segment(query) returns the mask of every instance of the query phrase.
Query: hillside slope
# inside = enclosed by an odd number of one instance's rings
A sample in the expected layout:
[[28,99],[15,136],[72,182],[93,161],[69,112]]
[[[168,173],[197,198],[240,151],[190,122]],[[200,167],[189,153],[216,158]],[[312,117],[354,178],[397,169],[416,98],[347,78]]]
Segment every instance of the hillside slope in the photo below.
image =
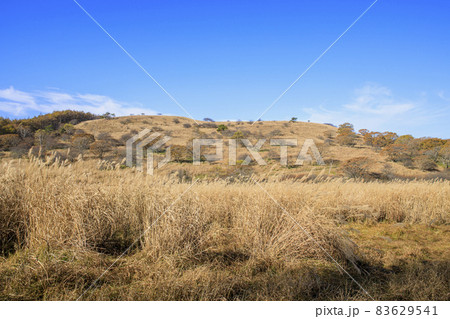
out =
[[[259,139],[267,139],[259,152],[268,165],[264,166],[256,166],[254,160],[251,165],[254,172],[262,172],[270,170],[287,170],[291,173],[311,170],[311,166],[294,166],[296,158],[300,151],[305,139],[313,139],[327,165],[326,172],[332,175],[336,173],[339,164],[350,159],[360,157],[366,157],[370,159],[370,171],[381,173],[388,163],[387,158],[372,148],[364,145],[360,139],[354,147],[348,147],[337,144],[335,140],[337,128],[330,125],[305,122],[271,121],[251,122],[212,122],[198,121],[199,125],[189,118],[173,116],[127,116],[118,118],[93,120],[80,123],[75,127],[79,130],[93,135],[97,138],[106,134],[121,142],[122,146],[118,146],[119,154],[124,155],[124,141],[128,138],[144,129],[149,129],[171,137],[166,146],[181,146],[192,145],[192,138],[205,138],[224,139],[224,159],[219,163],[203,163],[201,168],[195,167],[189,167],[188,163],[173,163],[165,169],[171,170],[180,167],[198,172],[203,171],[211,165],[217,170],[217,164],[227,166],[228,160],[227,141],[237,134],[249,139],[253,144]],[[286,138],[298,140],[298,145],[288,148],[288,167],[279,166],[279,158],[280,150],[279,146],[271,146],[269,140],[273,138]],[[393,173],[403,176],[423,176],[426,174],[418,170],[409,169],[399,164],[390,162],[390,169]],[[238,164],[249,154],[245,147],[240,145],[237,152]],[[228,128],[221,132],[217,132],[217,126],[224,125]]]

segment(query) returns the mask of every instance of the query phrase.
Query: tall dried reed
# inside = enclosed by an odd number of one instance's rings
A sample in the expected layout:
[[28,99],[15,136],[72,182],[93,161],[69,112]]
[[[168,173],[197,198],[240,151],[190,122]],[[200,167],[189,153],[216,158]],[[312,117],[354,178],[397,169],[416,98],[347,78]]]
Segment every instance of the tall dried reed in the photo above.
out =
[[[329,261],[317,243],[347,268],[356,270],[362,261],[356,246],[337,226],[350,220],[365,222],[385,221],[415,223],[448,223],[450,208],[450,181],[416,181],[412,182],[366,183],[338,180],[319,183],[273,182],[258,182],[275,200],[271,199],[254,181],[231,183],[224,181],[204,182],[181,182],[168,177],[143,175],[130,169],[106,171],[96,169],[95,163],[79,161],[69,165],[56,161],[49,165],[38,160],[5,162],[0,166],[0,242],[4,256],[19,250],[36,251],[40,249],[101,253],[107,255],[117,256],[137,240],[130,252],[144,254],[147,262],[154,263],[174,257],[188,269],[191,265],[212,264],[221,267],[238,262],[262,262],[266,266],[277,262],[292,263],[301,260]],[[292,218],[314,238],[316,243],[294,222]],[[214,294],[204,298],[216,298]]]

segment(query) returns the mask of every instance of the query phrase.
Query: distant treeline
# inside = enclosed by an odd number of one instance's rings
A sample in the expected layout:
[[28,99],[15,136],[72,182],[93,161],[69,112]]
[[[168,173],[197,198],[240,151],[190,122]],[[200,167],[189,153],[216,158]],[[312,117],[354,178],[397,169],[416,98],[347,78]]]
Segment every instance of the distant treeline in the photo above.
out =
[[430,137],[415,138],[411,135],[399,135],[393,132],[376,132],[365,129],[359,130],[359,134],[355,133],[352,123],[345,123],[340,125],[337,131],[337,140],[339,144],[352,147],[357,145],[357,139],[362,139],[363,143],[386,155],[390,161],[402,163],[406,167],[412,168],[416,167],[428,171],[432,171],[437,168],[437,164],[442,164],[447,170],[450,166],[450,140]]
[[58,130],[63,124],[77,124],[80,122],[99,118],[99,116],[87,112],[67,110],[65,111],[56,111],[52,113],[38,116],[26,119],[17,119],[13,120],[1,117],[0,118],[0,135],[9,134],[31,134],[39,130]]
[[63,124],[72,124],[74,125],[84,121],[93,120],[99,118],[99,116],[91,113],[67,110],[68,111],[56,111],[52,113],[36,116],[32,118],[12,120],[0,117],[0,135],[9,134],[31,134],[39,130],[58,130]]
[[26,119],[16,119],[12,120],[6,118],[0,117],[0,151],[16,150],[20,150],[20,153],[35,145],[41,146],[45,143],[52,142],[64,135],[72,135],[75,130],[74,126],[81,122],[105,117],[86,112],[67,110],[65,111],[56,111],[52,113],[38,116]]

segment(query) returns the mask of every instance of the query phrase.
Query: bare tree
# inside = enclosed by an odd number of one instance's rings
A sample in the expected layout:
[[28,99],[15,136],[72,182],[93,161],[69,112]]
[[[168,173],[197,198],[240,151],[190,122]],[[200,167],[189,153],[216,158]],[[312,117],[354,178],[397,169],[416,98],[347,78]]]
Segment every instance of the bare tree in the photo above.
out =
[[49,138],[49,134],[47,131],[41,130],[39,130],[35,132],[35,139],[37,146],[44,148],[44,145],[45,147],[47,143],[46,143]]
[[447,144],[441,148],[440,152],[439,157],[443,164],[445,165],[446,169],[448,169],[450,165],[450,142],[447,142]]
[[23,139],[31,135],[32,132],[30,128],[21,124],[17,127],[17,132],[22,139]]
[[111,146],[109,142],[105,140],[99,140],[91,144],[90,145],[89,149],[90,147],[91,152],[99,158],[102,159],[107,152],[111,151]]
[[72,147],[77,150],[82,154],[83,154],[85,150],[89,149],[90,145],[95,142],[95,137],[91,134],[84,133],[80,134],[77,134],[73,137],[72,142]]

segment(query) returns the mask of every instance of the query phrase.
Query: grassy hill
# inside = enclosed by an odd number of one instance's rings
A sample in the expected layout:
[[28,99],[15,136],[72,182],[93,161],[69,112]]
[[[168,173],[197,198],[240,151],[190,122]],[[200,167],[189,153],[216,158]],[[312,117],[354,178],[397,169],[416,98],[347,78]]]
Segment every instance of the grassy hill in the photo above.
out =
[[[189,118],[173,116],[128,116],[109,119],[99,119],[82,122],[75,127],[84,132],[91,134],[98,138],[106,134],[120,142],[110,154],[110,158],[116,156],[115,160],[118,161],[125,154],[124,141],[128,138],[144,129],[148,129],[159,132],[172,138],[166,145],[185,147],[191,145],[194,138],[204,138],[225,139],[224,154],[224,160],[216,163],[202,163],[201,167],[193,167],[184,163],[172,163],[163,169],[164,174],[180,167],[195,174],[206,173],[215,173],[220,166],[229,173],[230,168],[226,168],[228,161],[228,149],[226,140],[238,135],[249,139],[254,144],[259,138],[267,140],[259,152],[268,165],[264,166],[255,165],[254,160],[246,169],[256,173],[276,172],[294,177],[303,172],[308,172],[313,168],[317,174],[323,170],[322,174],[333,175],[340,175],[340,164],[351,159],[363,157],[370,158],[367,167],[368,171],[379,174],[386,174],[386,164],[388,164],[390,174],[401,177],[424,177],[428,175],[421,170],[408,168],[398,163],[388,161],[386,156],[364,144],[362,138],[358,137],[353,147],[339,145],[336,140],[337,128],[331,125],[305,122],[274,121],[246,122],[212,122],[198,121],[199,125]],[[326,167],[315,167],[310,165],[298,166],[293,165],[305,139],[313,139],[326,163]],[[298,145],[288,148],[288,167],[279,164],[280,147],[276,146],[271,146],[269,142],[270,138],[290,138],[298,140]],[[237,151],[238,164],[249,154],[244,147],[240,146]],[[222,125],[227,126],[226,130],[218,132],[216,128]]]

